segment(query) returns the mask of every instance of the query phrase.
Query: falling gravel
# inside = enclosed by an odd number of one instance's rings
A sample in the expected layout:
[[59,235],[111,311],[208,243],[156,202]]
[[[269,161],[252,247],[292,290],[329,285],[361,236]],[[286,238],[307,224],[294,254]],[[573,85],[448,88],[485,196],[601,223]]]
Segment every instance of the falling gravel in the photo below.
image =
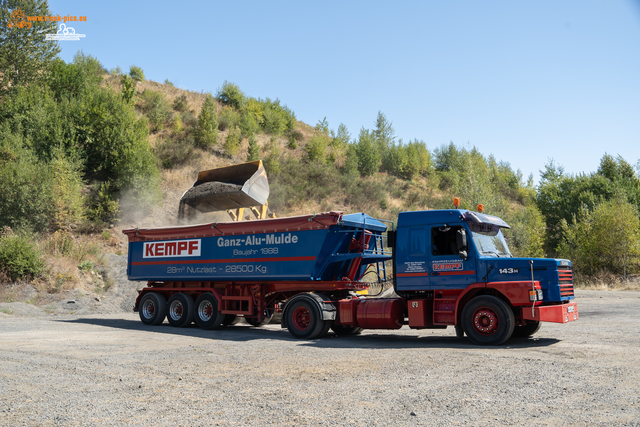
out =
[[213,181],[211,182],[206,182],[190,188],[182,197],[179,203],[178,216],[178,222],[179,224],[189,220],[195,216],[196,212],[196,208],[199,203],[214,195],[229,193],[236,193],[242,189],[242,185],[238,185],[229,183]]
[[296,340],[276,324],[257,328],[239,324],[210,332],[193,326],[177,330],[166,323],[155,327],[142,324],[135,314],[124,313],[112,314],[60,315],[45,317],[7,315],[0,317],[0,426],[188,425],[253,426],[283,425],[356,426],[528,425],[545,426],[640,426],[640,321],[640,292],[577,291],[580,319],[567,325],[546,323],[532,339],[514,338],[501,347],[481,347],[456,339],[454,330],[372,330],[351,338],[332,335],[313,341]]

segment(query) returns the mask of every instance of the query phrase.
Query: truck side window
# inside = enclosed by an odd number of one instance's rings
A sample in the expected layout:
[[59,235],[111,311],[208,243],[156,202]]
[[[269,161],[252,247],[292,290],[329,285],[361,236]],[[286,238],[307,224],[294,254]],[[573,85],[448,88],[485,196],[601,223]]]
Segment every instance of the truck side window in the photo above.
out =
[[425,229],[423,228],[410,228],[409,233],[410,255],[415,256],[426,255],[426,251],[425,247],[426,242]]
[[459,254],[456,237],[458,230],[463,228],[460,226],[443,226],[439,227],[433,227],[431,231],[431,245],[432,255],[438,256],[457,255]]

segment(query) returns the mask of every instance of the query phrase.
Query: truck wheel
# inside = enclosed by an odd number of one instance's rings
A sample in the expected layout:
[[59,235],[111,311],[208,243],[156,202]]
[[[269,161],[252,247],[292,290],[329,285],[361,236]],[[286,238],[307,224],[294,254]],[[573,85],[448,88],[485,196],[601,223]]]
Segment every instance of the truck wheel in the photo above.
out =
[[528,320],[526,325],[521,326],[517,326],[514,328],[513,337],[529,337],[537,333],[541,326],[541,321],[534,321]]
[[246,318],[245,316],[245,321],[250,325],[256,327],[260,327],[269,323],[273,316],[273,312],[270,316],[266,316],[262,321],[258,322],[257,319],[251,318]]
[[326,325],[324,320],[322,320],[320,312],[313,301],[309,301],[301,298],[292,302],[286,309],[286,317],[288,330],[294,337],[304,339],[314,339],[321,335]]
[[229,326],[237,324],[240,320],[240,318],[235,315],[231,314],[226,314],[221,324],[221,325],[225,326]]
[[166,316],[166,308],[167,304],[165,298],[161,295],[152,291],[143,296],[140,302],[139,309],[139,315],[142,322],[151,325],[158,325],[162,323]]
[[509,339],[513,332],[515,324],[515,318],[510,306],[501,299],[494,296],[486,295],[473,298],[464,308],[462,314],[462,322],[464,331],[468,337],[474,344],[481,345],[500,345]]
[[362,330],[362,328],[358,326],[350,326],[336,325],[331,326],[331,330],[335,333],[340,336],[345,336],[359,334]]
[[194,302],[192,297],[183,293],[176,293],[169,298],[168,305],[168,309],[167,318],[170,324],[175,327],[184,327],[189,325],[193,322],[194,316]]
[[[197,299],[195,305],[195,321],[198,326],[203,329],[213,329],[218,327],[227,319],[227,315],[221,313],[218,309],[218,305],[217,300],[213,294],[209,292],[200,295]],[[235,319],[229,319],[232,325]]]

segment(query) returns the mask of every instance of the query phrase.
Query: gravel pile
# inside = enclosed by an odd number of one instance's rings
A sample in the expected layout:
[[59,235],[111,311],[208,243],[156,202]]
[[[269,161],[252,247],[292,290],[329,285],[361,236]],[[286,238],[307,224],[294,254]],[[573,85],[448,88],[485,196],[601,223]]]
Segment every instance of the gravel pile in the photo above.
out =
[[43,318],[9,316],[0,318],[0,425],[15,426],[99,425],[222,426],[306,425],[427,426],[455,425],[640,426],[640,324],[636,316],[640,309],[640,292],[577,291],[581,320],[566,325],[545,324],[533,339],[512,339],[503,347],[479,347],[455,338],[454,329],[432,330],[365,331],[361,336],[327,338],[311,341],[296,340],[275,324],[260,328],[238,325],[215,331],[204,331],[195,327],[176,329],[165,324],[155,327],[143,325],[135,314],[58,316]]

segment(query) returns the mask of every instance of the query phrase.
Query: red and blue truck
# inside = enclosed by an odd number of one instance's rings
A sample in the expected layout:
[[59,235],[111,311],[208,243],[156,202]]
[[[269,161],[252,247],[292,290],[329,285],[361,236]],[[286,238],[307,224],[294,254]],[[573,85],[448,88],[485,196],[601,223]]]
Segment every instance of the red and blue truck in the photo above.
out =
[[[129,240],[127,273],[130,280],[144,281],[148,284],[139,292],[134,309],[145,324],[156,325],[167,319],[172,326],[182,327],[195,323],[205,330],[233,324],[241,317],[254,327],[264,324],[277,312],[281,313],[281,325],[297,338],[316,339],[332,331],[339,335],[355,334],[364,329],[398,329],[404,326],[416,329],[454,327],[459,338],[466,335],[472,343],[483,345],[500,345],[513,336],[527,337],[536,333],[542,322],[567,323],[578,319],[570,260],[513,257],[502,232],[509,224],[494,216],[462,209],[403,212],[398,215],[397,224],[373,218],[363,213],[347,214],[332,212],[294,217],[208,223],[174,227],[123,230]],[[393,285],[393,297],[376,297],[361,294],[374,282],[379,286]],[[373,282],[364,281],[364,277],[374,277]]]

